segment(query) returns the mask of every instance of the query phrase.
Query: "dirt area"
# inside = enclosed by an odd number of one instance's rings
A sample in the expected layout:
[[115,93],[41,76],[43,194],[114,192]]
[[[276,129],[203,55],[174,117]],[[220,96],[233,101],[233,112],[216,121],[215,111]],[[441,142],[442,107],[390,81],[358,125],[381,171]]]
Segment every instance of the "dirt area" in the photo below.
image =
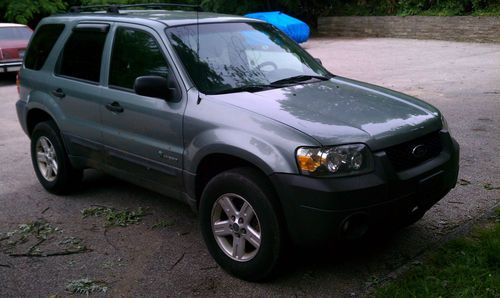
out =
[[[472,220],[479,217],[500,202],[500,77],[500,45],[390,39],[314,39],[303,46],[315,56],[322,59],[325,66],[336,74],[384,86],[416,96],[437,106],[446,116],[452,133],[461,145],[461,162],[460,183],[416,225],[393,233],[384,233],[360,243],[334,243],[321,247],[298,250],[292,253],[283,273],[275,281],[259,284],[248,283],[231,277],[218,268],[206,250],[199,231],[196,217],[189,208],[175,201],[93,171],[86,172],[83,188],[71,196],[55,196],[44,191],[34,175],[29,154],[29,141],[19,126],[14,105],[18,95],[13,76],[1,75],[0,81],[0,297],[71,295],[66,288],[71,281],[87,278],[98,281],[107,288],[107,293],[99,292],[95,296],[129,297],[188,296],[270,295],[287,296],[300,295],[354,297],[363,295],[371,287],[388,278],[403,265],[411,263],[414,258]],[[125,221],[124,226],[116,226],[106,220],[108,214]],[[111,209],[110,213],[103,212],[108,208],[136,211],[137,217]]]

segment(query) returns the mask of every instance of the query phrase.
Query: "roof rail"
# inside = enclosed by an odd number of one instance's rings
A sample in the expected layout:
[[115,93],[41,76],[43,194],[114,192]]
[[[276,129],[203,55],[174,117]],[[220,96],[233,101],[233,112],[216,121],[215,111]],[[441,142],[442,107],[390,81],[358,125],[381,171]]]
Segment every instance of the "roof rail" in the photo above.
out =
[[120,14],[120,9],[135,8],[158,9],[177,7],[182,8],[189,8],[200,12],[204,10],[201,5],[186,4],[168,3],[145,3],[143,4],[116,4],[102,5],[80,6],[74,6],[70,8],[69,12],[72,13],[89,12],[93,12],[105,10],[107,13],[111,13]]

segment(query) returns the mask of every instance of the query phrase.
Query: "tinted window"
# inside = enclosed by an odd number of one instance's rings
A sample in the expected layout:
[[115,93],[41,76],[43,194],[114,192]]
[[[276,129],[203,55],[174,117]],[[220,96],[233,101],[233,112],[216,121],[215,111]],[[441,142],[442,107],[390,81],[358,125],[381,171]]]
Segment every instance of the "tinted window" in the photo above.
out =
[[31,41],[28,48],[25,61],[25,67],[30,69],[37,70],[41,69],[45,62],[54,45],[62,32],[65,26],[62,24],[47,24],[40,27]]
[[94,82],[99,82],[101,64],[103,49],[107,33],[105,32],[94,30],[75,30],[66,43],[61,57],[58,74],[71,77]]
[[111,62],[109,80],[109,85],[122,88],[133,89],[135,79],[140,76],[151,75],[157,75],[167,78],[168,69],[166,61],[159,46],[153,36],[143,31],[139,30],[121,27],[117,29],[113,45]]

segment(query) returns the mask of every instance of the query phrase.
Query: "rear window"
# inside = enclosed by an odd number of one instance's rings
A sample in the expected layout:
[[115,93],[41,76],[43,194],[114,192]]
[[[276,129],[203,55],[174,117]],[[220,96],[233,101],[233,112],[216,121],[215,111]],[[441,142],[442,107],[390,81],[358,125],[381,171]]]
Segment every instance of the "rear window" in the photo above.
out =
[[29,40],[32,34],[32,32],[29,28],[25,27],[7,27],[3,28],[0,28],[0,40]]
[[83,80],[97,83],[100,79],[100,73],[103,50],[107,34],[108,31],[104,32],[93,30],[75,30],[69,38],[66,43],[60,59],[59,69],[57,73],[59,75],[70,77]]
[[49,24],[45,25],[42,25],[37,31],[35,35],[29,45],[28,48],[25,60],[25,67],[30,69],[37,70],[41,69],[44,64],[54,45],[64,29],[65,26],[62,24]]

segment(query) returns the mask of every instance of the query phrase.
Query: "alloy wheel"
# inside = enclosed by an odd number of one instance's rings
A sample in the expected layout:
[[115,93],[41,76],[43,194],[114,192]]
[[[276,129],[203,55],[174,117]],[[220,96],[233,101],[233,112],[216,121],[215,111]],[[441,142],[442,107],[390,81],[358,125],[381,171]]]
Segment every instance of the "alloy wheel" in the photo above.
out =
[[258,218],[252,206],[242,197],[236,194],[229,193],[221,196],[216,200],[213,206],[211,215],[212,231],[217,243],[224,253],[232,259],[237,261],[244,262],[249,261],[254,258],[260,249],[261,241],[261,226]]
[[42,136],[37,140],[36,147],[36,155],[37,163],[39,170],[45,180],[52,182],[56,179],[58,171],[58,162],[56,152],[54,147],[50,140],[46,136]]

